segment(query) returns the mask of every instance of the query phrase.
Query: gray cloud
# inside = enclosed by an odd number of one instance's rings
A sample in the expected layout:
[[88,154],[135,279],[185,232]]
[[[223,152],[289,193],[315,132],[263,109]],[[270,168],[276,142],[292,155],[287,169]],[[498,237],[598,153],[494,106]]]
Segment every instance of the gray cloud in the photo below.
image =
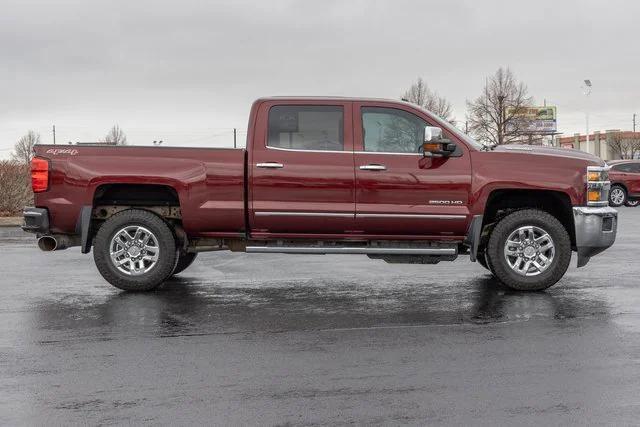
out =
[[96,140],[116,121],[124,128],[132,142],[147,144],[161,138],[174,145],[192,141],[200,146],[229,143],[227,127],[244,128],[251,100],[264,95],[308,94],[398,97],[417,76],[423,76],[432,88],[452,101],[457,119],[464,120],[465,100],[477,96],[486,76],[500,66],[510,66],[527,85],[536,100],[558,105],[560,128],[567,133],[583,130],[585,101],[579,87],[583,78],[591,78],[595,86],[591,97],[592,129],[630,128],[631,114],[639,111],[640,85],[637,80],[640,58],[635,18],[640,14],[639,3],[618,1],[543,1],[530,2],[496,1],[281,1],[232,2],[192,1],[93,1],[39,2],[3,0],[0,18],[0,95],[0,156],[4,156],[17,138],[29,128],[42,132],[44,141],[50,140],[49,127],[55,122],[60,140]]

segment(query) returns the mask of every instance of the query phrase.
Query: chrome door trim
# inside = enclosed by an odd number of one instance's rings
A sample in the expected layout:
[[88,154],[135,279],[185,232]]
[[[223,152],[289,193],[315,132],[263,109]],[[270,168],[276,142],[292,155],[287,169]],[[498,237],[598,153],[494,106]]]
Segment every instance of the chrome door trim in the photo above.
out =
[[374,154],[389,155],[393,155],[414,156],[424,156],[423,153],[408,153],[388,152],[384,152],[364,151],[354,151],[354,154]]
[[[466,219],[467,215],[439,214],[382,214],[356,213],[355,218],[401,218],[430,219],[453,220],[459,220]],[[336,217],[353,218],[355,214],[351,213],[325,212],[303,212],[281,211],[256,211],[254,215],[263,217],[272,216],[296,216],[319,217]]]
[[322,153],[342,153],[353,154],[353,151],[349,150],[350,151],[341,150],[343,151],[337,150],[313,150],[295,149],[278,147],[274,147],[266,145],[265,146],[266,148],[272,150],[286,151],[295,152],[301,152]]
[[454,220],[460,220],[468,218],[466,215],[438,214],[376,214],[360,213],[356,213],[356,218],[406,218],[429,219]]
[[295,216],[318,217],[335,217],[354,218],[354,213],[347,213],[325,212],[302,212],[280,211],[258,211],[260,212],[255,212],[255,216],[267,217],[272,216]]
[[256,167],[261,168],[282,168],[285,166],[281,163],[273,162],[266,162],[262,163],[256,163]]

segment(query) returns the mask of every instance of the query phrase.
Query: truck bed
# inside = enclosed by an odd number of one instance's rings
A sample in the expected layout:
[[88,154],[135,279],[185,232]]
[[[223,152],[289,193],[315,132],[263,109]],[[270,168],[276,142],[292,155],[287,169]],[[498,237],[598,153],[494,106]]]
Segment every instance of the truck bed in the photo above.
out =
[[[78,218],[83,207],[94,205],[94,194],[105,194],[104,190],[117,185],[129,184],[161,187],[175,194],[179,201],[183,226],[186,232],[195,235],[233,237],[245,232],[245,163],[246,151],[242,149],[118,146],[36,145],[35,150],[36,156],[49,159],[50,177],[49,191],[35,194],[35,205],[48,207],[53,233],[73,233],[77,231]],[[162,200],[168,205],[172,203]]]

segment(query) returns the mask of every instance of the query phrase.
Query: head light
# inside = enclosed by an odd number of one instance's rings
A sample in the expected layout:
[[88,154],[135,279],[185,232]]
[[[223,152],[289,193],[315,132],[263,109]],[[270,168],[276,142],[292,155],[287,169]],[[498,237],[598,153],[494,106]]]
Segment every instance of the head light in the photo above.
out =
[[608,179],[608,174],[610,167],[589,166],[587,169],[587,206],[608,206],[608,201],[610,186],[610,182]]

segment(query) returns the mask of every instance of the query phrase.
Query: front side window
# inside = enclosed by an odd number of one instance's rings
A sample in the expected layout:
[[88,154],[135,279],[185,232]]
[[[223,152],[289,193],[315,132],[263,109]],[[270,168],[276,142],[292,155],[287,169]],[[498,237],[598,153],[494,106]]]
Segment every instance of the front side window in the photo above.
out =
[[342,107],[334,106],[283,106],[273,106],[269,111],[268,138],[267,145],[270,147],[303,150],[343,151],[344,147],[343,133],[344,125],[344,113]]
[[375,107],[364,107],[361,109],[364,140],[364,151],[371,152],[410,153],[418,153],[424,141],[424,133],[427,123],[416,115],[399,109]]

